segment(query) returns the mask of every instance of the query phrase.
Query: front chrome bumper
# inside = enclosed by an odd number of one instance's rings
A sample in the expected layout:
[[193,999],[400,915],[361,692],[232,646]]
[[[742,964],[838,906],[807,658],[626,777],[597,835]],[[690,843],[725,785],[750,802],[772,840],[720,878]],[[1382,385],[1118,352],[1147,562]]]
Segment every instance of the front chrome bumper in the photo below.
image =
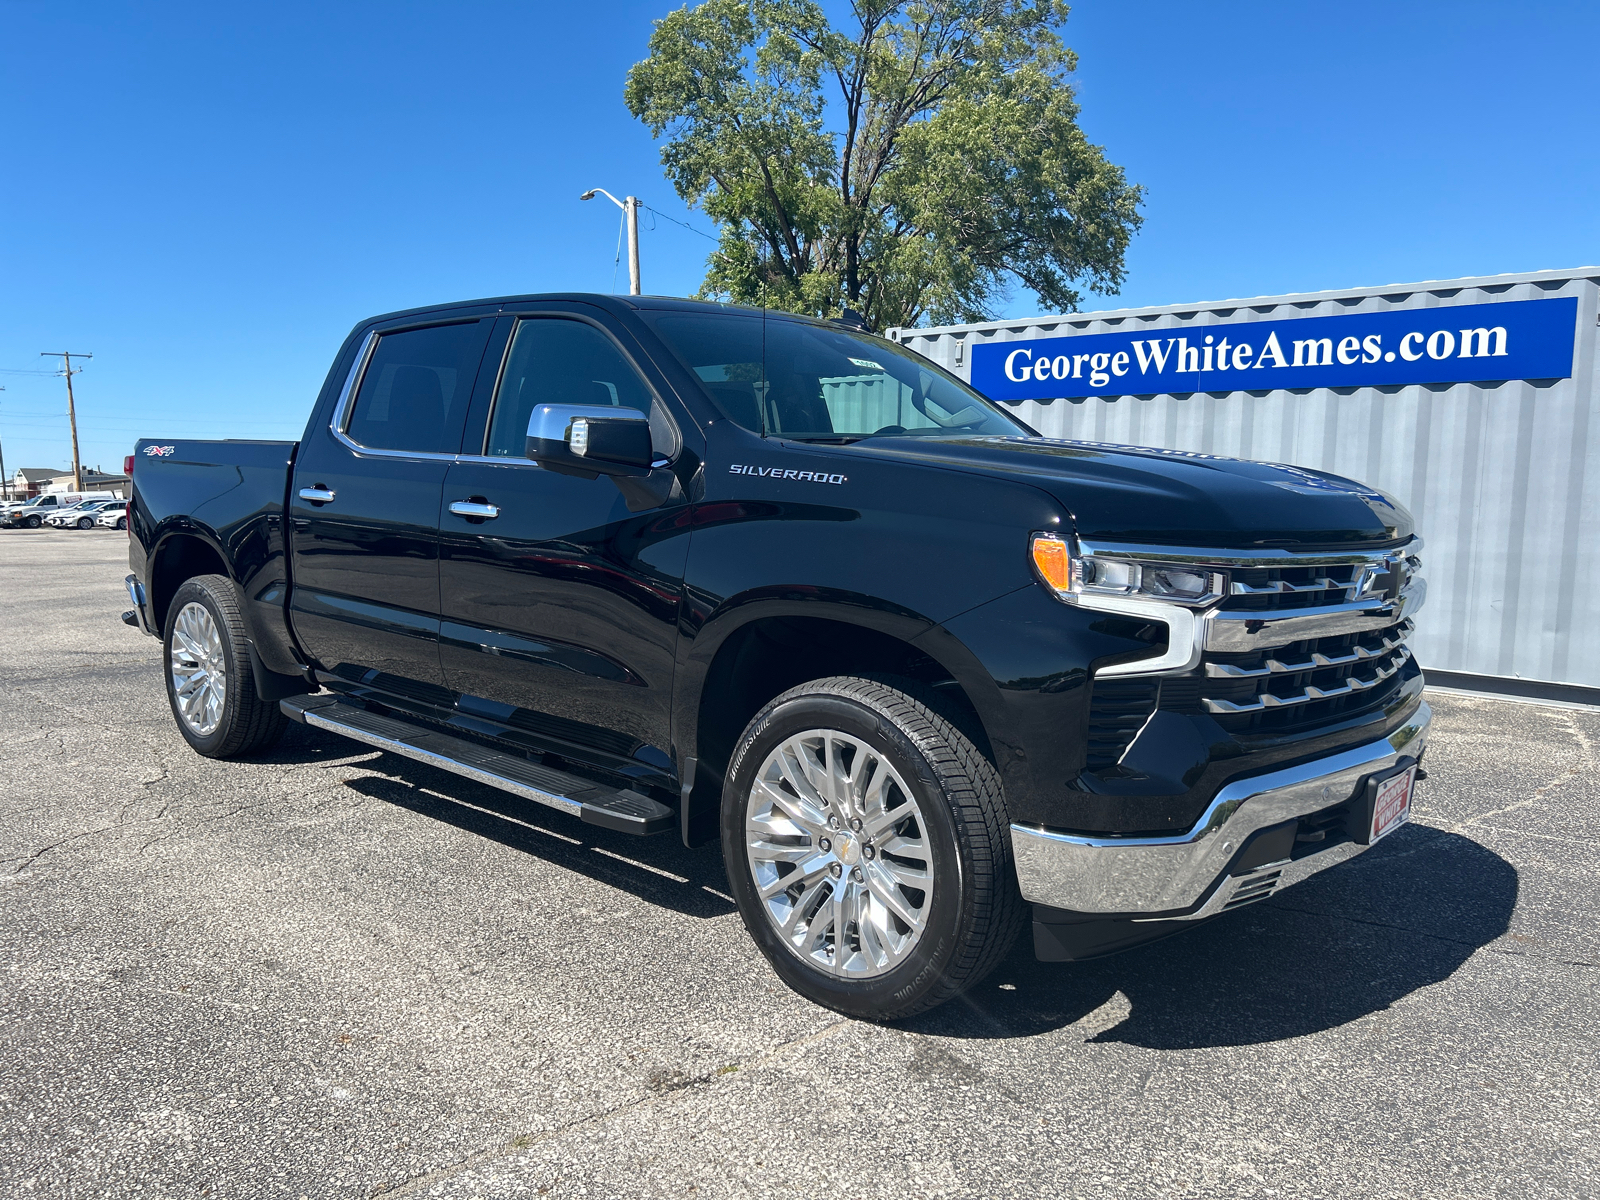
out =
[[1349,801],[1369,774],[1394,766],[1402,757],[1420,758],[1428,737],[1432,709],[1424,701],[1408,721],[1385,738],[1314,761],[1225,785],[1191,831],[1177,835],[1139,838],[1086,837],[1015,824],[1010,827],[1021,894],[1028,901],[1087,915],[1152,920],[1198,920],[1274,892],[1354,856],[1367,847],[1347,841],[1297,860],[1266,864],[1239,876],[1227,874],[1236,854],[1254,832]]

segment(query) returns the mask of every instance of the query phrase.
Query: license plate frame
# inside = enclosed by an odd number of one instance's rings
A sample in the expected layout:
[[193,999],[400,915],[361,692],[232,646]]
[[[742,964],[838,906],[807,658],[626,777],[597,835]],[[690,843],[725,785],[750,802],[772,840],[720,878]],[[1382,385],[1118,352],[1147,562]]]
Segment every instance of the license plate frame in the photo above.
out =
[[1372,845],[1410,822],[1414,802],[1418,765],[1415,760],[1406,759],[1389,770],[1370,776],[1363,791],[1363,802],[1357,806],[1355,827],[1350,831],[1354,840],[1363,845]]

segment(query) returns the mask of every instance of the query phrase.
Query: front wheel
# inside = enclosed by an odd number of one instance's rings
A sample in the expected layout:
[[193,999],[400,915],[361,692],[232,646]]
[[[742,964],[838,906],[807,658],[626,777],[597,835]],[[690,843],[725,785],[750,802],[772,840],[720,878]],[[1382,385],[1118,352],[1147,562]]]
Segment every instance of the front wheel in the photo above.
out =
[[92,518],[84,517],[77,520],[77,527],[81,530],[87,530],[93,527],[94,522]]
[[32,515],[26,519],[25,523],[27,528],[34,529],[40,528],[43,519],[36,515]]
[[885,683],[849,676],[808,682],[775,698],[750,722],[734,751],[722,804],[722,841],[728,877],[746,927],[779,976],[804,997],[849,1015],[882,1021],[906,1017],[935,1007],[982,979],[1003,959],[1021,928],[1025,911],[1015,880],[1004,800],[998,774],[971,741],[911,693]]
[[115,528],[120,531],[125,531],[128,527],[128,522],[126,516],[118,518],[115,524]]
[[169,607],[163,638],[168,698],[181,734],[195,751],[210,758],[237,758],[267,749],[280,738],[288,722],[276,703],[261,700],[256,693],[248,644],[244,634],[234,583],[223,575],[201,575],[182,583]]

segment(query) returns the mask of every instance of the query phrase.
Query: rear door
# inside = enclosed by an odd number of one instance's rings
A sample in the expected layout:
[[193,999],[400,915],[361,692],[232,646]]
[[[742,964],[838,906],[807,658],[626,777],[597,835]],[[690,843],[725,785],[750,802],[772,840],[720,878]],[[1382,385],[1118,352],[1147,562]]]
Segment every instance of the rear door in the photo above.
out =
[[438,654],[439,614],[438,519],[442,482],[459,447],[476,375],[494,320],[484,316],[381,329],[368,336],[328,424],[309,432],[297,455],[289,507],[292,529],[292,622],[302,645],[328,674],[431,702],[446,703]]
[[[441,518],[441,650],[446,686],[462,695],[460,706],[528,730],[594,763],[637,773],[668,774],[671,769],[671,684],[688,525],[682,487],[662,487],[660,503],[628,499],[611,477],[583,478],[542,468],[525,457],[526,431],[536,403],[627,406],[650,414],[654,447],[662,463],[674,458],[679,445],[679,426],[660,398],[666,389],[624,329],[596,315],[558,311],[520,316],[512,332],[489,413],[475,422],[479,444],[468,446],[446,477]],[[488,505],[496,515],[485,518],[468,505]]]

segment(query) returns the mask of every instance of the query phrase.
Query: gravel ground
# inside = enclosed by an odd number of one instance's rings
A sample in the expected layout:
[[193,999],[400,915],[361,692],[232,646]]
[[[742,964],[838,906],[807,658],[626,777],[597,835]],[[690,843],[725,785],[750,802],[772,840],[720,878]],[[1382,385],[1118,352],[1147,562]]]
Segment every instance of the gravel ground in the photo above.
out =
[[845,1021],[781,987],[741,930],[715,852],[607,833],[426,767],[298,726],[262,761],[217,764],[192,754],[175,731],[162,691],[157,643],[120,624],[126,537],[110,533],[0,531],[0,676],[9,720],[0,754],[0,1196],[272,1197],[759,1196],[1554,1197],[1600,1195],[1600,788],[1595,771],[1600,712],[1441,695],[1417,821],[1353,863],[1193,933],[1090,965],[1037,964],[1026,943],[972,996],[896,1028]]

